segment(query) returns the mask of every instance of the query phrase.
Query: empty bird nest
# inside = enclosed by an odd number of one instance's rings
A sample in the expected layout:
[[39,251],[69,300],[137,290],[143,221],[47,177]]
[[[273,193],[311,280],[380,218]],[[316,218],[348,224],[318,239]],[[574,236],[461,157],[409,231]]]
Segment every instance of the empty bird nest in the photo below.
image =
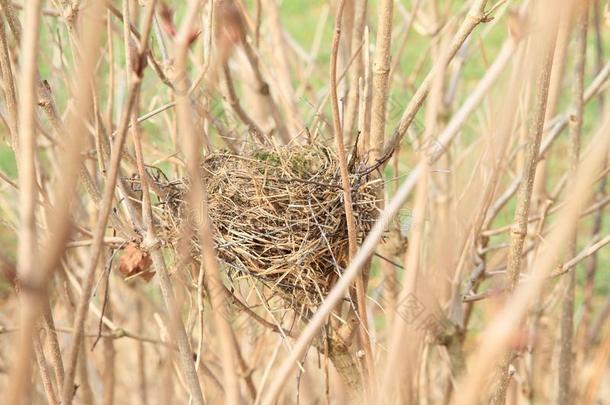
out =
[[[346,265],[348,250],[348,235],[338,158],[333,149],[319,145],[254,149],[242,155],[225,152],[210,153],[202,162],[202,176],[208,196],[210,222],[217,255],[231,280],[246,278],[262,286],[267,298],[280,295],[287,307],[304,309],[314,307],[320,303]],[[354,215],[359,242],[365,236],[377,217],[376,201],[379,181],[368,175],[372,171],[353,159],[349,163]],[[189,179],[171,183],[171,191],[163,202],[161,220],[166,240],[176,247],[183,232],[186,218],[196,218],[198,215],[187,215]],[[191,252],[196,256],[201,255],[198,240],[193,238]]]

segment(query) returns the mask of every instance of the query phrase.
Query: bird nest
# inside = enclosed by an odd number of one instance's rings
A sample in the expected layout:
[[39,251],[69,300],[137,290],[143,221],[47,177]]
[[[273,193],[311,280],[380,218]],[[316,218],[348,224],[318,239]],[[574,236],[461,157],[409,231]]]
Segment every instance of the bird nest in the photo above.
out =
[[[202,175],[207,190],[210,221],[217,255],[224,264],[230,279],[245,278],[263,285],[267,298],[279,295],[289,307],[304,309],[318,306],[346,265],[348,253],[348,236],[338,159],[334,151],[326,146],[312,145],[253,150],[243,155],[221,152],[209,154],[202,163]],[[379,181],[368,177],[370,171],[353,159],[350,163],[350,179],[358,242],[362,240],[374,222],[378,213],[376,204]],[[165,201],[162,222],[174,245],[180,237],[187,214],[186,202],[189,185],[187,181],[174,182],[174,190]],[[191,245],[194,256],[201,254],[196,237]]]

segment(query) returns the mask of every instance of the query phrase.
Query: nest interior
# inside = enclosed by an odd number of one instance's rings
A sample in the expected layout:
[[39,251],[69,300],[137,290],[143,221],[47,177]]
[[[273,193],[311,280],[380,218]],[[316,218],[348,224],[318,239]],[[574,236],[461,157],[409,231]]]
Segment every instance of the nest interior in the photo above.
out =
[[[296,308],[315,307],[324,298],[346,263],[348,248],[347,229],[338,160],[333,149],[320,145],[310,145],[251,150],[243,155],[221,152],[211,153],[203,160],[202,171],[208,195],[210,220],[218,257],[226,266],[228,276],[252,279],[263,284],[265,293],[282,297],[288,306]],[[362,164],[352,161],[350,165],[353,205],[359,241],[365,236],[374,222],[378,213],[376,203],[379,180],[370,179]],[[185,222],[188,180],[173,183],[176,190],[164,204],[163,226],[176,238],[181,234],[177,231]],[[199,255],[198,243],[193,240],[194,255]]]

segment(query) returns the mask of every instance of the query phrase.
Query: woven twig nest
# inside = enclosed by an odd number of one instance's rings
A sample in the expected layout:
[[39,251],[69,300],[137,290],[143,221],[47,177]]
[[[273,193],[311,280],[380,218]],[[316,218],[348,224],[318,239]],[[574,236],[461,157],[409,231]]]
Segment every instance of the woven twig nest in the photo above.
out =
[[[323,299],[346,264],[348,245],[348,238],[338,160],[333,150],[324,146],[292,146],[272,149],[256,149],[244,155],[221,152],[208,155],[202,163],[202,171],[207,190],[211,223],[218,257],[224,262],[230,276],[251,278],[264,285],[266,293],[281,296],[288,306],[295,308],[314,307]],[[351,175],[353,205],[359,241],[366,235],[377,216],[376,195],[378,180],[369,179],[363,168],[352,162]],[[176,229],[183,223],[188,182],[183,182],[165,206],[165,224]],[[195,255],[200,254],[196,239],[194,243]]]

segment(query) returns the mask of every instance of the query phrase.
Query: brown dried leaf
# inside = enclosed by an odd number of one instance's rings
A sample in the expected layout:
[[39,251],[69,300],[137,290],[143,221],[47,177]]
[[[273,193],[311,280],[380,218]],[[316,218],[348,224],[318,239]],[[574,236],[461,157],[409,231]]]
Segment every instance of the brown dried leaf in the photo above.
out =
[[152,261],[149,255],[138,247],[135,243],[129,243],[125,248],[120,260],[120,265],[119,270],[127,279],[135,276],[142,277],[145,281],[149,281],[153,277],[154,272],[146,270],[152,265]]

